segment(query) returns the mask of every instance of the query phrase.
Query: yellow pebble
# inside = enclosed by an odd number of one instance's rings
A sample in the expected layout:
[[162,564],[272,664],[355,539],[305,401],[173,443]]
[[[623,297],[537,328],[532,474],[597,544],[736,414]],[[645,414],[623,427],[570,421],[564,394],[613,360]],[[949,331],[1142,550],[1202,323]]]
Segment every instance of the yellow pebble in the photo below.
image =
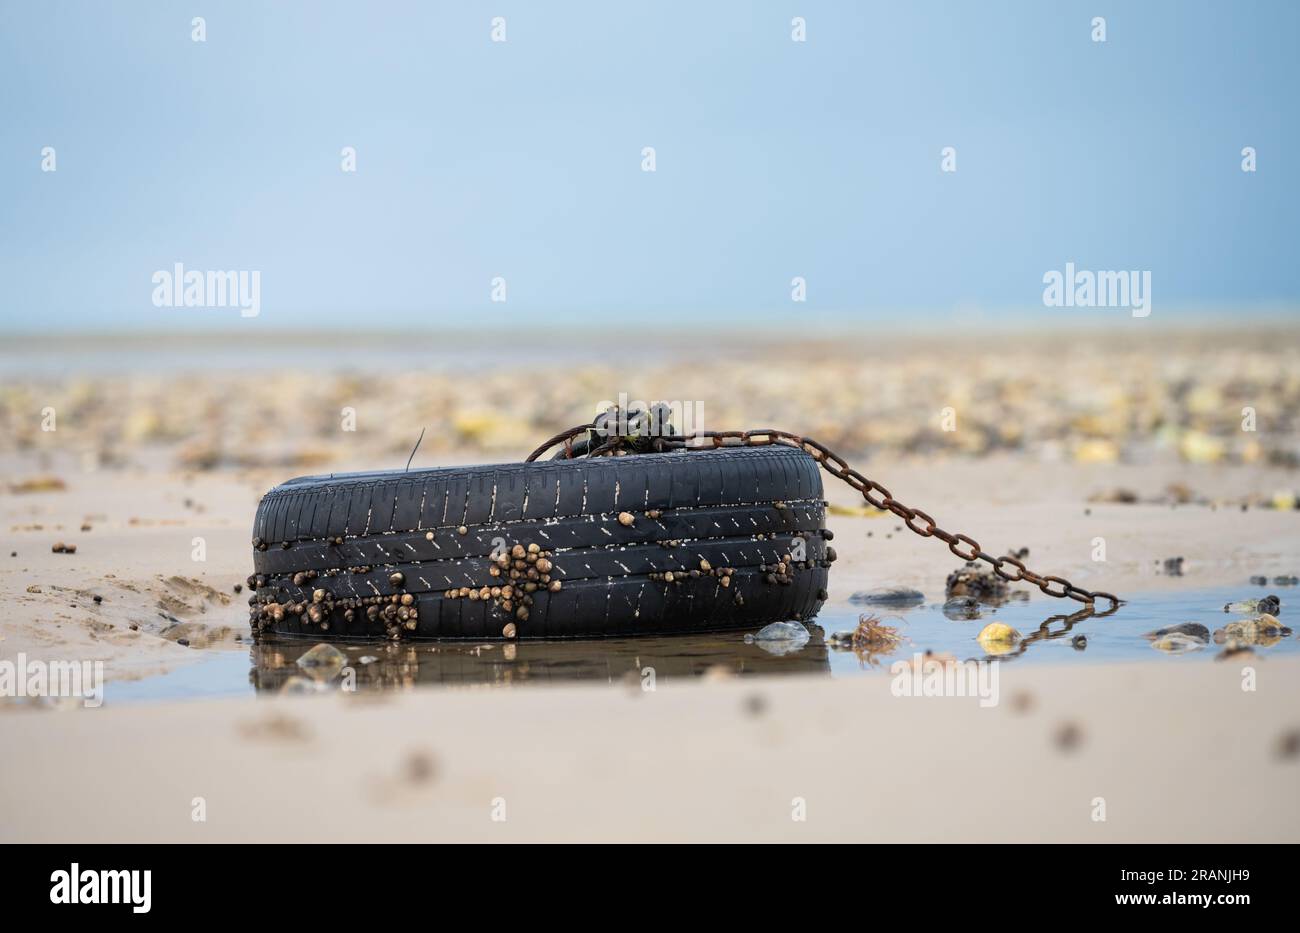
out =
[[999,622],[992,622],[985,626],[977,636],[977,640],[986,651],[992,654],[1001,654],[1011,650],[1021,638],[1020,633],[1007,624]]

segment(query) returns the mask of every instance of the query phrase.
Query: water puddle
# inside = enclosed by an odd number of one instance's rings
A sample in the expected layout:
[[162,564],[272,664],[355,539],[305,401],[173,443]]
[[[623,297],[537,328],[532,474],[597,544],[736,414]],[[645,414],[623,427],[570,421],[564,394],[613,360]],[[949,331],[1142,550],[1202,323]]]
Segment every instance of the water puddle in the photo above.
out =
[[[909,608],[852,605],[844,600],[829,604],[810,628],[806,644],[756,642],[751,631],[685,636],[504,643],[448,642],[343,644],[301,663],[315,641],[282,639],[255,644],[248,653],[213,651],[210,657],[159,676],[128,682],[112,681],[106,686],[105,703],[132,702],[286,692],[406,690],[418,686],[469,687],[576,682],[634,685],[652,676],[657,683],[712,677],[769,675],[850,677],[887,675],[890,664],[927,651],[950,654],[960,660],[992,657],[975,637],[989,622],[1002,622],[1018,631],[1021,639],[992,649],[1005,662],[1019,664],[1081,664],[1155,659],[1167,663],[1205,663],[1231,652],[1232,642],[1254,641],[1247,652],[1231,654],[1236,659],[1300,654],[1300,637],[1224,628],[1250,616],[1223,611],[1227,603],[1277,592],[1282,601],[1281,620],[1286,625],[1289,591],[1246,587],[1138,595],[1112,615],[1101,617],[1075,611],[1077,604],[1041,597],[978,608],[978,618],[951,618],[941,603],[929,602]],[[894,629],[902,639],[892,651],[874,653],[861,646],[833,644],[834,633],[854,630],[865,611]],[[1144,634],[1184,623],[1201,625],[1210,638],[1182,635],[1151,641]]]

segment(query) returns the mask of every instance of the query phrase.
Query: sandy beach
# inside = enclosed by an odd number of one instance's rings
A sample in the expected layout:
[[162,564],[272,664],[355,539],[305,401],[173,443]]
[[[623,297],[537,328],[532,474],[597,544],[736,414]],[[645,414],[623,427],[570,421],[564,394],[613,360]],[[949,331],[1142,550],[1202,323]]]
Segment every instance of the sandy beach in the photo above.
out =
[[[897,496],[997,551],[1029,547],[1031,567],[1123,595],[1239,585],[1242,597],[1262,595],[1246,581],[1300,572],[1300,535],[1286,497],[1297,485],[1294,344],[1215,335],[1166,358],[1137,341],[1120,352],[1082,343],[1068,362],[982,350],[961,366],[937,352],[884,359],[874,371],[844,346],[811,371],[812,348],[750,348],[717,364],[728,378],[713,383],[686,363],[648,363],[611,377],[599,362],[546,380],[536,368],[490,376],[461,398],[461,380],[440,370],[412,375],[401,391],[366,371],[287,372],[266,385],[239,370],[203,379],[111,372],[69,380],[32,370],[5,379],[0,475],[1,658],[105,661],[105,706],[90,710],[68,701],[0,700],[0,735],[10,764],[0,771],[0,839],[14,840],[811,840],[1300,841],[1300,816],[1281,802],[1300,772],[1300,661],[1259,652],[1216,663],[1168,658],[1076,667],[1002,665],[999,704],[983,710],[974,699],[894,697],[888,673],[858,679],[701,677],[644,691],[638,684],[412,691],[114,704],[114,687],[252,646],[242,584],[250,569],[249,523],[261,492],[292,474],[401,465],[421,425],[432,427],[416,465],[513,460],[585,412],[556,409],[552,399],[635,397],[704,399],[710,427],[796,427],[832,443]],[[837,551],[831,599],[878,585],[910,586],[941,600],[944,578],[961,564],[938,543],[900,530],[894,517],[859,514],[852,491],[825,477]],[[339,411],[362,398],[358,432],[340,431]],[[1256,408],[1258,432],[1241,430],[1244,405]],[[56,409],[58,430],[40,430],[43,407]],[[945,433],[938,419],[953,406],[959,428]],[[1161,572],[1170,557],[1183,557],[1181,577]],[[193,799],[204,798],[207,821],[192,820]],[[1255,670],[1256,689],[1242,690],[1245,668]]]
[[[3,501],[9,548],[0,565],[0,590],[9,609],[0,625],[3,652],[50,660],[92,658],[106,661],[106,677],[135,679],[187,663],[200,650],[247,650],[250,642],[245,592],[235,593],[250,571],[249,521],[261,490],[273,482],[268,474],[167,476],[97,474],[69,477],[66,490],[5,497]],[[1168,485],[1197,482],[1227,499],[1243,499],[1286,483],[1288,472],[1268,467],[1172,468],[1159,479],[1148,469],[1066,464],[1036,465],[998,459],[941,462],[918,471],[915,462],[879,463],[872,469],[903,501],[918,503],[950,528],[964,529],[1001,551],[1028,546],[1035,564],[1085,585],[1120,594],[1241,584],[1243,597],[1258,594],[1244,584],[1251,575],[1287,575],[1300,567],[1300,542],[1293,513],[1200,505],[1088,503],[1088,493],[1118,484],[1156,498]],[[934,598],[942,596],[945,577],[962,564],[940,543],[900,531],[896,518],[833,515],[828,519],[840,557],[832,577],[832,597],[887,584],[914,587]],[[826,478],[827,501],[848,508],[859,507],[852,490]],[[1184,557],[1182,577],[1161,573],[1164,558]],[[1106,539],[1107,562],[1092,561],[1094,537]],[[50,551],[56,541],[77,545],[74,555]],[[201,538],[204,560],[193,559]],[[79,530],[88,515],[90,531]],[[967,490],[988,490],[977,498]],[[1060,612],[1077,608],[1062,602]]]
[[[197,5],[73,1],[3,5],[0,80],[5,96],[0,198],[0,843],[32,843],[0,906],[193,920],[249,908],[201,889],[277,856],[267,843],[632,843],[1044,843],[1044,848],[931,848],[855,885],[883,903],[1077,917],[1088,909],[1290,907],[1277,857],[1254,843],[1300,843],[1300,268],[1297,259],[1300,3],[919,3],[556,4],[231,2]],[[397,871],[447,881],[443,851],[404,847]],[[492,880],[511,889],[549,876],[495,864]],[[371,899],[325,890],[332,921]],[[735,890],[773,873],[741,862]]]
[[[1002,679],[1008,700],[989,710],[968,698],[894,698],[885,678],[851,683],[819,680],[704,683],[644,693],[638,688],[583,687],[488,691],[432,691],[395,695],[193,703],[68,714],[9,714],[2,725],[10,763],[0,779],[5,841],[330,841],[733,840],[1162,842],[1297,841],[1300,821],[1289,802],[1300,762],[1281,747],[1300,707],[1300,664],[1261,664],[1259,691],[1244,694],[1236,666],[1208,664],[1178,669],[1138,663],[1111,670],[1011,669]],[[205,798],[206,822],[191,819],[198,797]],[[807,820],[794,820],[798,797],[803,798]],[[1103,797],[1106,820],[1092,819]]]

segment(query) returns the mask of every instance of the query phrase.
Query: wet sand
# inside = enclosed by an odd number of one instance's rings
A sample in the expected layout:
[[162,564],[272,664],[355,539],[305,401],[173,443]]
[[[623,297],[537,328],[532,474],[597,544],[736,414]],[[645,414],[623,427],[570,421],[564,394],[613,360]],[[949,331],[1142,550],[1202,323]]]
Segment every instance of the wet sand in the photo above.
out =
[[[0,521],[7,530],[8,550],[0,554],[0,595],[8,609],[0,623],[0,653],[49,660],[104,659],[108,679],[144,677],[190,661],[201,650],[248,650],[247,591],[235,594],[250,570],[249,526],[259,493],[275,481],[271,473],[167,475],[103,472],[80,475],[67,471],[66,489],[0,498]],[[1158,477],[1150,468],[1067,464],[1044,465],[994,458],[975,461],[949,460],[919,468],[915,462],[873,462],[866,473],[883,480],[900,499],[925,509],[947,528],[966,532],[997,553],[1029,547],[1028,565],[1042,572],[1062,574],[1082,586],[1120,594],[1240,584],[1243,598],[1262,595],[1246,583],[1251,575],[1293,574],[1300,568],[1297,513],[1229,506],[1089,503],[1089,493],[1119,484],[1153,496],[1170,483],[1189,483],[1231,500],[1269,490],[1292,479],[1287,471],[1266,467],[1171,467]],[[941,599],[945,577],[961,563],[939,542],[914,536],[893,517],[829,516],[839,557],[831,576],[832,598],[884,584],[910,586]],[[826,475],[826,495],[832,503],[856,507],[852,491]],[[1182,577],[1160,572],[1167,557],[1184,557]],[[1105,539],[1106,562],[1093,561],[1097,537]],[[57,541],[78,546],[75,554],[52,553]],[[1061,600],[1060,612],[1077,606]]]
[[[5,526],[44,525],[11,532],[0,587],[8,610],[0,627],[2,655],[107,660],[105,707],[56,712],[0,703],[0,733],[11,766],[0,770],[0,839],[10,840],[481,839],[1244,840],[1300,840],[1300,816],[1287,803],[1300,763],[1278,757],[1284,734],[1300,727],[1300,663],[1264,656],[1192,665],[1156,661],[1069,669],[1004,666],[999,707],[981,710],[974,700],[892,697],[887,674],[850,681],[789,678],[661,683],[652,695],[633,687],[533,687],[144,704],[113,707],[113,681],[163,671],[222,650],[249,651],[244,598],[231,592],[248,570],[248,528],[261,476],[93,476],[69,478],[67,490],[5,498]],[[987,460],[941,464],[929,469],[872,467],[900,495],[994,546],[1030,546],[1032,565],[1118,592],[1241,583],[1252,573],[1290,573],[1300,564],[1293,513],[1198,506],[1084,504],[1085,490],[1117,481],[1114,468],[1020,466]],[[831,517],[840,559],[830,580],[836,595],[869,586],[904,583],[935,595],[957,562],[934,542],[896,531],[892,518]],[[1226,494],[1246,494],[1278,482],[1268,469],[1235,467],[1196,475]],[[1160,576],[1151,555],[1186,557],[1182,578]],[[1072,723],[1082,737],[1076,751],[1061,748],[1058,735]],[[1106,565],[1089,559],[1095,534],[1109,541]],[[808,822],[791,821],[792,798],[807,799]],[[1258,669],[1258,691],[1241,691],[1244,666]],[[207,799],[207,823],[189,819],[194,797]],[[49,552],[55,537],[79,545],[73,556]],[[1108,821],[1092,822],[1093,797],[1107,800]],[[191,561],[195,536],[206,540],[206,562]],[[506,799],[507,822],[490,819],[496,797]],[[77,531],[84,514],[99,509],[90,532]],[[1161,485],[1147,470],[1126,480]],[[853,501],[830,485],[831,501]]]
[[[565,687],[195,702],[64,714],[10,713],[2,723],[8,766],[0,771],[0,839],[7,841],[241,840],[312,841],[754,840],[955,841],[1298,841],[1300,813],[1292,804],[1300,759],[1283,744],[1300,724],[1300,662],[1258,663],[1259,690],[1243,693],[1239,664],[1127,664],[1110,669],[1006,668],[1000,706],[982,710],[974,698],[894,698],[885,677],[851,681],[782,679],[692,683],[644,693],[639,688]],[[191,819],[201,796],[207,821]]]
[[[293,392],[251,395],[239,375],[186,381],[120,376],[52,383],[39,376],[5,380],[1,452],[0,657],[106,661],[105,707],[57,710],[1,699],[0,840],[455,839],[1300,840],[1300,815],[1286,804],[1300,761],[1281,752],[1288,730],[1300,729],[1300,663],[1264,654],[1195,665],[1170,659],[1078,668],[1004,666],[999,707],[981,710],[974,700],[893,698],[888,678],[676,681],[648,694],[635,687],[533,687],[114,705],[113,685],[249,646],[246,608],[250,523],[260,492],[295,473],[401,465],[422,422],[459,423],[456,443],[434,433],[416,465],[518,459],[547,433],[579,418],[542,411],[560,393],[594,398],[619,385],[582,372],[537,390],[520,422],[471,411],[426,376],[417,395],[354,434],[338,432],[338,406],[375,386],[343,375],[281,377]],[[1297,485],[1289,345],[1229,347],[1224,366],[1193,350],[1150,371],[1149,393],[1125,394],[1124,365],[1104,367],[1088,386],[1103,399],[1083,406],[1085,371],[1056,372],[1050,360],[982,361],[969,381],[956,370],[940,392],[923,364],[912,374],[856,384],[881,405],[833,382],[834,368],[802,384],[806,369],[772,360],[750,416],[734,393],[710,413],[710,428],[807,425],[799,406],[818,402],[808,433],[828,439],[857,412],[856,427],[838,434],[854,464],[902,499],[998,553],[1028,546],[1028,566],[1117,594],[1240,585],[1243,598],[1261,594],[1248,577],[1300,573],[1299,513],[1269,506]],[[877,585],[912,585],[934,600],[958,562],[942,545],[899,529],[894,517],[836,514],[832,598]],[[1023,443],[966,427],[1030,414],[1048,426]],[[929,424],[949,389],[964,385],[956,439]],[[60,430],[44,434],[29,421],[47,397],[60,410]],[[1248,437],[1239,425],[1243,397],[1257,399],[1262,432]],[[485,392],[499,412],[529,386],[514,381]],[[830,502],[855,507],[853,492],[825,477]],[[207,799],[208,822],[191,821],[192,798]],[[1184,557],[1181,578],[1159,572],[1168,557]],[[806,798],[808,821],[791,820],[793,797]],[[1241,691],[1245,666],[1258,670],[1258,690]],[[1107,821],[1093,822],[1094,797],[1106,798]],[[506,822],[490,819],[495,797],[505,798]],[[1093,560],[1097,537],[1105,539],[1106,561]],[[74,554],[51,552],[56,542],[77,546]]]
[[[191,660],[200,650],[248,650],[247,591],[234,593],[251,569],[250,527],[259,494],[283,475],[266,470],[238,473],[75,472],[64,468],[65,489],[0,497],[0,523],[8,532],[0,561],[0,595],[7,609],[0,625],[0,654],[50,660],[105,659],[108,679],[145,677]],[[925,509],[947,528],[964,531],[1000,555],[1012,548],[1030,547],[1027,564],[1043,573],[1060,573],[1082,586],[1119,594],[1240,585],[1243,598],[1261,595],[1248,579],[1300,571],[1300,534],[1296,534],[1297,513],[1232,505],[1087,502],[1091,493],[1121,486],[1156,500],[1170,484],[1211,492],[1226,501],[1257,497],[1294,481],[1294,474],[1282,468],[1177,464],[1161,469],[1090,464],[1036,464],[1003,457],[979,460],[878,460],[865,466],[903,501]],[[940,600],[946,576],[961,564],[941,543],[909,533],[893,516],[827,518],[840,556],[831,575],[832,599],[875,586],[908,585]],[[828,502],[857,508],[852,489],[825,476]],[[1162,574],[1165,557],[1183,557],[1183,577]],[[57,541],[76,545],[76,554],[52,554]],[[1105,540],[1105,563],[1093,560],[1097,537]],[[1060,612],[1077,608],[1061,599]]]

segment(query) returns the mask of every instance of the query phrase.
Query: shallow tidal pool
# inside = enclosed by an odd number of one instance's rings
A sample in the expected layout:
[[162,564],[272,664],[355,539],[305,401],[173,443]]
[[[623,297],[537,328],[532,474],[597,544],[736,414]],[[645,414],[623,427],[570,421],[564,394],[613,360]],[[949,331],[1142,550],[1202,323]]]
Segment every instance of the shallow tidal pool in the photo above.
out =
[[[342,643],[313,652],[314,640],[265,640],[244,652],[210,651],[208,656],[167,673],[134,681],[110,681],[105,688],[106,704],[285,692],[306,694],[338,690],[379,691],[431,686],[494,686],[570,682],[635,684],[648,676],[666,682],[708,677],[770,675],[851,677],[887,675],[891,664],[929,651],[963,660],[999,657],[1004,664],[1068,664],[1156,660],[1166,663],[1205,663],[1229,654],[1243,659],[1242,642],[1223,631],[1228,624],[1251,615],[1224,611],[1228,603],[1276,594],[1282,603],[1277,619],[1288,624],[1289,588],[1243,586],[1134,596],[1112,615],[1091,616],[1069,601],[1030,596],[961,613],[930,599],[913,606],[855,605],[844,599],[831,601],[808,628],[808,639],[764,641],[753,631],[611,639],[499,642]],[[893,628],[900,639],[891,652],[836,644],[834,633],[853,631],[864,613]],[[1246,650],[1262,657],[1300,654],[1300,638],[1292,632],[1259,639]],[[1006,623],[1019,633],[1020,639],[987,651],[975,637],[990,622]],[[1153,641],[1145,633],[1184,623],[1199,623],[1211,635],[1206,641],[1183,637]]]

